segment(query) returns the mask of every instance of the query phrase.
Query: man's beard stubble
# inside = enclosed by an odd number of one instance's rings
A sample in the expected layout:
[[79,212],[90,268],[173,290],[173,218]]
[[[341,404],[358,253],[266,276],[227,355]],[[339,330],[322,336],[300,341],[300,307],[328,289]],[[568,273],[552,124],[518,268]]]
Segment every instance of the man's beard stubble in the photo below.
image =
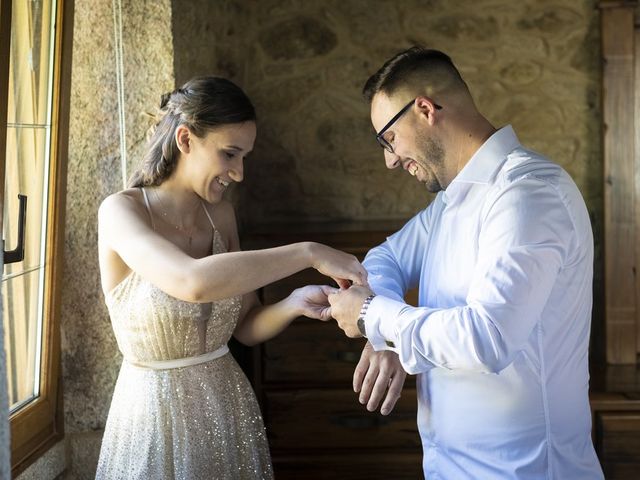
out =
[[445,161],[445,153],[444,148],[440,140],[429,138],[425,135],[419,135],[417,138],[417,146],[422,158],[416,160],[425,172],[427,176],[425,182],[425,186],[428,191],[432,193],[436,193],[446,188],[440,183],[440,179],[444,177],[445,171],[444,163]]

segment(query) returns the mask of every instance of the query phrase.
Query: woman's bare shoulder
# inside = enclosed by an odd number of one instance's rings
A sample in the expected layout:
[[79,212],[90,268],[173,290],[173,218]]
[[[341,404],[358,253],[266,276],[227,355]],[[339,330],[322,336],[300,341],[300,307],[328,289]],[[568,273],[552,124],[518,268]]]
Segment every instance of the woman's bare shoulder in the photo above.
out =
[[144,201],[142,195],[141,189],[137,188],[130,188],[111,194],[103,199],[100,206],[100,209],[116,209],[137,207],[138,206],[143,205]]
[[145,209],[143,196],[140,188],[130,188],[112,194],[106,197],[101,203],[99,210],[99,218],[106,219],[114,216],[118,217],[127,212],[135,214],[137,216],[143,214]]

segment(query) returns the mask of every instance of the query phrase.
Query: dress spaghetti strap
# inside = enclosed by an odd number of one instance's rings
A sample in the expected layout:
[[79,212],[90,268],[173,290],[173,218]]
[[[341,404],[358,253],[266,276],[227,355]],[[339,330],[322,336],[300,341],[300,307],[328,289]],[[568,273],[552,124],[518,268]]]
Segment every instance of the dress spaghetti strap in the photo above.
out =
[[145,205],[149,215],[152,227],[152,228],[155,232],[155,224],[150,206],[150,205],[146,191],[144,187],[140,187],[141,190],[143,194]]
[[211,217],[204,203],[204,202],[201,201],[201,204],[206,215],[214,231],[216,231],[217,230]]

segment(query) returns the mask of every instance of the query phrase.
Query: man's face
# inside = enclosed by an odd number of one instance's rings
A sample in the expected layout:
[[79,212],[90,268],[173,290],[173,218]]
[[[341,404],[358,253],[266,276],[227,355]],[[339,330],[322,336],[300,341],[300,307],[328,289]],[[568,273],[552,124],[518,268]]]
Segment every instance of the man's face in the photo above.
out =
[[[434,193],[443,189],[442,181],[445,171],[445,150],[443,144],[436,135],[437,131],[435,126],[428,120],[428,114],[425,110],[421,97],[418,97],[412,106],[385,131],[384,138],[392,147],[393,153],[385,149],[384,153],[386,166],[391,169],[401,166],[419,181],[425,184],[427,190]],[[371,107],[371,118],[373,126],[376,132],[380,132],[399,111],[406,105],[410,98],[400,97],[389,97],[383,93],[378,93],[373,97]]]

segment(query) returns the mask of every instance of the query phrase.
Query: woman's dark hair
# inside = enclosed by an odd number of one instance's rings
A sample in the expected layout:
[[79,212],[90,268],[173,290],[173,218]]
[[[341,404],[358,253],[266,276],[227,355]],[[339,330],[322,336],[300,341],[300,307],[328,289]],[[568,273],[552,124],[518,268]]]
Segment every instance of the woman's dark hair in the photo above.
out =
[[152,128],[146,152],[139,169],[132,174],[128,182],[129,187],[155,186],[160,184],[174,172],[179,153],[175,138],[175,132],[180,125],[186,125],[193,134],[201,138],[211,129],[218,126],[256,120],[255,110],[251,102],[242,89],[229,80],[213,76],[195,77],[173,92],[162,95],[156,126]]

